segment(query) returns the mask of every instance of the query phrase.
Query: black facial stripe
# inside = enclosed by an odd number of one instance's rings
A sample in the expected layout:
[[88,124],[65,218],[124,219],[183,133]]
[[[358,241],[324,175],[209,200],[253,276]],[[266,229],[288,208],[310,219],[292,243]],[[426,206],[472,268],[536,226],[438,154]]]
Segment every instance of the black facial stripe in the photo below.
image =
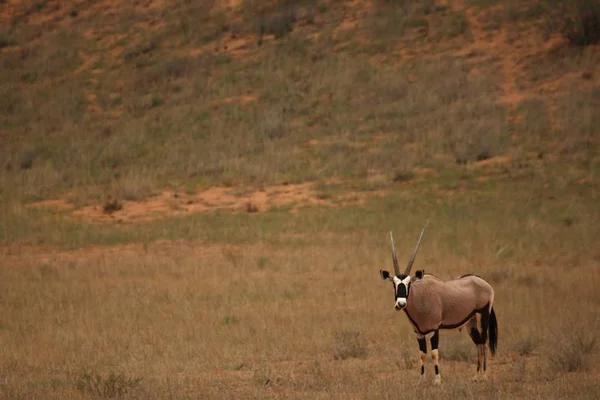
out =
[[399,283],[396,289],[396,298],[406,298],[407,296],[407,291],[406,287],[404,283]]
[[396,297],[397,299],[400,298],[404,299],[408,297],[408,292],[409,290],[404,283],[399,283],[397,287],[396,288]]

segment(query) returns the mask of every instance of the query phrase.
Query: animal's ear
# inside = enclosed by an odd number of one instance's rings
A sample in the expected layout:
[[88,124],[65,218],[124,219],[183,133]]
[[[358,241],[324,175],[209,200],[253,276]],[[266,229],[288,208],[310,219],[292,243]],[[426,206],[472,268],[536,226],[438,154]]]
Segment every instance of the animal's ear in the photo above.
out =
[[422,279],[424,275],[424,270],[417,270],[415,275],[415,279]]
[[384,270],[380,270],[380,274],[382,278],[382,279],[387,280],[391,279],[390,278],[390,275],[388,271]]

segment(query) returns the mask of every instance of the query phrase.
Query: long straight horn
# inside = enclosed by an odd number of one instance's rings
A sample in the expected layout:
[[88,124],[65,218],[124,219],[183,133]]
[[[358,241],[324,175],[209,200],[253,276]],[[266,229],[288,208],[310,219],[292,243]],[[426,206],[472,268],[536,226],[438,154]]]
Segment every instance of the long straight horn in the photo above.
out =
[[426,226],[425,226],[422,231],[419,238],[415,249],[407,266],[405,273],[405,275],[409,275],[414,262],[420,245]]
[[395,246],[392,232],[390,230],[390,236],[392,253],[394,270],[395,271],[395,275],[400,275],[400,270],[396,254],[395,250]]

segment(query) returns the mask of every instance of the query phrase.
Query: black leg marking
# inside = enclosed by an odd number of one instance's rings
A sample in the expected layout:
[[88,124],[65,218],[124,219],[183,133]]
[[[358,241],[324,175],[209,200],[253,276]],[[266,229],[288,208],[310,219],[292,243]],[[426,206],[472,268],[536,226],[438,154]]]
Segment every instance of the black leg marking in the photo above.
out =
[[436,330],[430,340],[432,351],[432,356],[434,364],[435,372],[436,377],[439,378],[439,354],[438,350],[439,340],[439,330]]
[[487,343],[488,333],[488,329],[490,317],[490,313],[488,309],[486,308],[481,314],[481,334],[482,344],[486,344]]
[[471,328],[471,330],[469,333],[469,334],[473,341],[476,345],[485,344],[485,342],[482,337],[481,333],[475,328]]
[[486,369],[487,350],[485,346],[485,344],[482,349],[483,353],[483,370],[485,373]]
[[421,369],[421,376],[424,376],[425,372],[425,366],[426,356],[427,350],[426,339],[427,338],[423,337],[421,338],[417,338],[419,346],[420,351]]
[[435,331],[433,336],[432,336],[430,340],[431,344],[431,349],[434,350],[438,349],[439,339],[439,330],[438,330],[436,331]]
[[490,312],[487,307],[481,314],[481,350],[483,362],[483,372],[485,373],[487,366],[486,357],[487,359],[487,346],[486,346],[488,338],[488,328],[490,325]]
[[426,353],[427,353],[426,339],[424,338],[420,339],[417,339],[419,344],[419,348],[421,352]]

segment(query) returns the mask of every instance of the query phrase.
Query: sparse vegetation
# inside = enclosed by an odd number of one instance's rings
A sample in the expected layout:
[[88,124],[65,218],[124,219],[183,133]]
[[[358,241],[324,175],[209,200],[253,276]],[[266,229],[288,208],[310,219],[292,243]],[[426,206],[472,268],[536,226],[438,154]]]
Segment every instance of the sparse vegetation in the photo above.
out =
[[467,34],[469,31],[469,22],[465,14],[461,12],[456,12],[454,13],[450,13],[443,21],[443,23],[440,28],[440,33],[441,37],[446,37],[453,38],[457,36]]
[[567,39],[572,44],[578,46],[584,46],[600,42],[600,1],[594,0],[554,1],[548,1],[550,7],[548,25],[549,30],[558,32]]
[[143,378],[138,377],[132,378],[122,374],[118,374],[113,371],[111,372],[105,377],[98,373],[87,371],[81,373],[76,382],[77,389],[87,394],[101,398],[118,398],[123,396],[135,389],[139,385]]
[[498,3],[498,0],[467,0],[467,4],[472,7],[474,6],[479,7],[487,7],[495,5]]
[[360,332],[344,330],[335,335],[334,342],[333,358],[336,360],[345,360],[349,358],[365,358],[368,354],[368,350],[362,337],[360,337]]
[[0,33],[0,49],[7,47],[14,44],[14,42],[8,35],[1,32]]
[[413,369],[415,364],[413,360],[413,353],[410,352],[406,346],[402,350],[402,360],[403,362],[401,363],[397,361],[396,364],[400,370],[411,370]]
[[524,356],[528,356],[532,354],[536,347],[536,340],[530,337],[526,337],[528,338],[523,338],[519,340],[516,344],[516,349],[519,355]]
[[471,362],[472,358],[476,355],[473,344],[468,342],[468,339],[462,338],[462,341],[458,341],[456,337],[454,338],[450,338],[446,342],[444,347],[440,351],[440,357],[445,360],[462,361],[467,362]]
[[[575,310],[587,333],[598,331],[598,275],[600,223],[598,211],[600,98],[597,78],[600,56],[594,43],[593,20],[562,7],[587,7],[597,2],[550,2],[545,0],[391,1],[189,1],[113,4],[85,1],[65,6],[61,2],[16,0],[1,7],[0,66],[0,397],[64,399],[105,398],[356,398],[439,398],[439,388],[416,384],[418,354],[412,326],[392,308],[390,288],[378,279],[378,269],[391,264],[387,231],[398,228],[397,251],[408,256],[424,220],[432,221],[416,264],[443,279],[476,272],[494,284],[500,335],[498,355],[487,361],[493,380],[472,384],[474,347],[467,333],[444,332],[439,339],[444,398],[598,397],[598,351],[592,336],[564,333]],[[560,373],[560,379],[548,379],[547,372]]]
[[571,372],[584,371],[589,368],[589,362],[596,343],[596,338],[587,334],[582,332],[582,334],[573,337],[561,346],[558,346],[556,350],[550,355],[549,362],[554,372]]
[[282,38],[288,35],[292,30],[297,21],[296,9],[290,8],[268,17],[262,17],[264,18],[260,23],[259,31],[260,36],[259,41],[262,42],[262,36],[265,34],[273,34],[276,39]]

